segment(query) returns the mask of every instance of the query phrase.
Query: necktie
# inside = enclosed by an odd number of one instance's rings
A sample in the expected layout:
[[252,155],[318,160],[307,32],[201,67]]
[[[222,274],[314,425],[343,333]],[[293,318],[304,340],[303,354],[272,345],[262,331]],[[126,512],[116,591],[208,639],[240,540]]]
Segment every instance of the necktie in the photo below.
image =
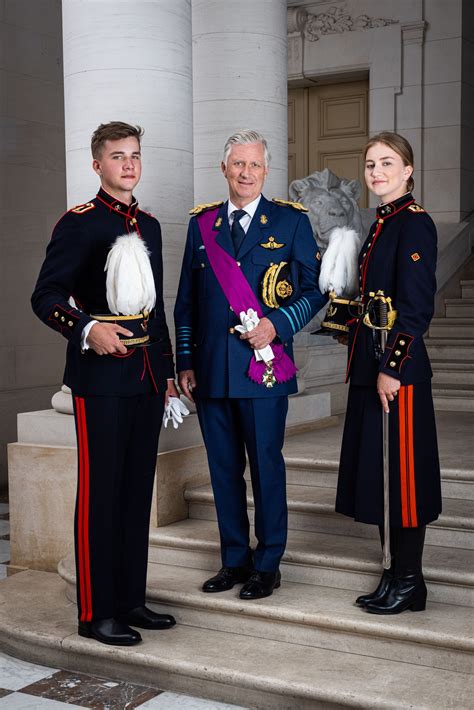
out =
[[245,232],[239,220],[247,214],[245,210],[240,209],[236,210],[232,213],[234,218],[233,220],[231,232],[234,246],[234,252],[236,256],[240,248],[245,237]]

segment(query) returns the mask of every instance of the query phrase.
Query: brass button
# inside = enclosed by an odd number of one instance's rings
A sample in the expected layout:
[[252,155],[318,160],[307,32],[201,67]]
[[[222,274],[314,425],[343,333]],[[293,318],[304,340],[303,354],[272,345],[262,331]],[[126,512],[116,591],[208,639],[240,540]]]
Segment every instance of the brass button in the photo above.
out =
[[371,245],[371,242],[369,242],[367,246],[368,247],[372,246]]
[[396,356],[400,356],[401,355],[401,351],[400,350],[396,350],[395,353]]
[[65,317],[63,316],[61,316],[61,322],[65,322]]
[[392,361],[389,363],[390,367],[394,367],[396,366],[396,362],[394,361]]
[[405,345],[405,341],[403,340],[401,340],[399,341],[401,346],[404,346]]
[[57,311],[54,312],[54,317],[57,318],[59,317],[59,312]]
[[205,268],[205,263],[201,263],[201,268]]
[[71,327],[73,326],[73,321],[69,320],[71,321],[68,321],[68,326]]
[[364,259],[366,256],[366,252],[364,252],[362,256],[363,256]]
[[235,262],[238,264],[236,265],[240,267],[241,266],[241,262],[239,261]]
[[233,334],[235,333],[235,329],[234,327],[230,327],[229,330],[229,334]]

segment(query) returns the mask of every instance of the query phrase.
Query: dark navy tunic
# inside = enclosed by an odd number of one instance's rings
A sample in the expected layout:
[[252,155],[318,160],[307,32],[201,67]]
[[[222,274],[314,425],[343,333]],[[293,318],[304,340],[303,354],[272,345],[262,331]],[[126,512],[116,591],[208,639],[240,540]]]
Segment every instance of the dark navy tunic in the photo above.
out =
[[[163,275],[161,230],[157,219],[139,209],[136,200],[130,206],[118,201],[100,188],[98,195],[90,202],[68,211],[55,226],[32,298],[33,311],[45,324],[61,333],[68,341],[64,381],[76,394],[130,396],[157,389],[161,391],[166,387],[166,379],[174,376],[172,350],[164,312],[162,293]],[[154,277],[157,299],[148,326],[152,344],[146,348],[130,348],[126,355],[100,356],[90,349],[81,354],[81,337],[84,326],[92,320],[91,314],[110,314],[106,297],[106,276],[104,268],[109,250],[118,236],[136,231],[144,240],[150,253],[150,261]],[[77,307],[73,307],[67,302],[70,296],[74,297]],[[144,366],[148,376],[142,377]]]
[[350,322],[348,357],[349,397],[342,446],[336,505],[336,510],[363,522],[383,524],[382,410],[376,387],[378,373],[384,373],[401,381],[401,390],[390,406],[390,478],[391,524],[395,526],[416,527],[436,519],[441,511],[440,474],[431,384],[432,371],[423,338],[434,312],[437,237],[435,225],[427,213],[415,201],[410,192],[400,198],[377,209],[377,219],[371,228],[359,256],[360,297],[367,303],[370,294],[381,290],[390,297],[398,315],[389,336],[385,352],[378,360],[373,331],[360,320]]

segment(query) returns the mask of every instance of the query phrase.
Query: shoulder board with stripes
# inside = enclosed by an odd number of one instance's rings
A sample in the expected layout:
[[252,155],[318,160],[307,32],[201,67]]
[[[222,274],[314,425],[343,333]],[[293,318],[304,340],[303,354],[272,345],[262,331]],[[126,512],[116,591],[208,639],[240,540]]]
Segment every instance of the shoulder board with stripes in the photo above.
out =
[[95,204],[91,202],[90,202],[77,206],[74,208],[70,211],[76,214],[82,214],[91,210],[95,208]]
[[198,215],[205,211],[213,208],[220,207],[223,203],[223,201],[218,201],[216,202],[199,204],[197,205],[189,211],[189,215]]
[[300,203],[276,198],[273,198],[272,201],[276,204],[287,207],[292,207],[297,210],[303,212],[307,212],[309,211],[307,207]]

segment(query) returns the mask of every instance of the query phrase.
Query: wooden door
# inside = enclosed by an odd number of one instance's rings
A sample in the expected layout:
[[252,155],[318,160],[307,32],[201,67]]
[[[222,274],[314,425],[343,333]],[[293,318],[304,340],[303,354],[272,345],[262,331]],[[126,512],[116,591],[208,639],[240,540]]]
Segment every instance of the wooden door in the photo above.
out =
[[300,89],[290,89],[288,98],[289,152],[289,182],[295,179],[304,177],[313,172],[328,168],[337,175],[349,179],[358,179],[363,187],[360,202],[361,207],[367,207],[367,190],[365,186],[362,150],[368,138],[368,81],[358,81]]

